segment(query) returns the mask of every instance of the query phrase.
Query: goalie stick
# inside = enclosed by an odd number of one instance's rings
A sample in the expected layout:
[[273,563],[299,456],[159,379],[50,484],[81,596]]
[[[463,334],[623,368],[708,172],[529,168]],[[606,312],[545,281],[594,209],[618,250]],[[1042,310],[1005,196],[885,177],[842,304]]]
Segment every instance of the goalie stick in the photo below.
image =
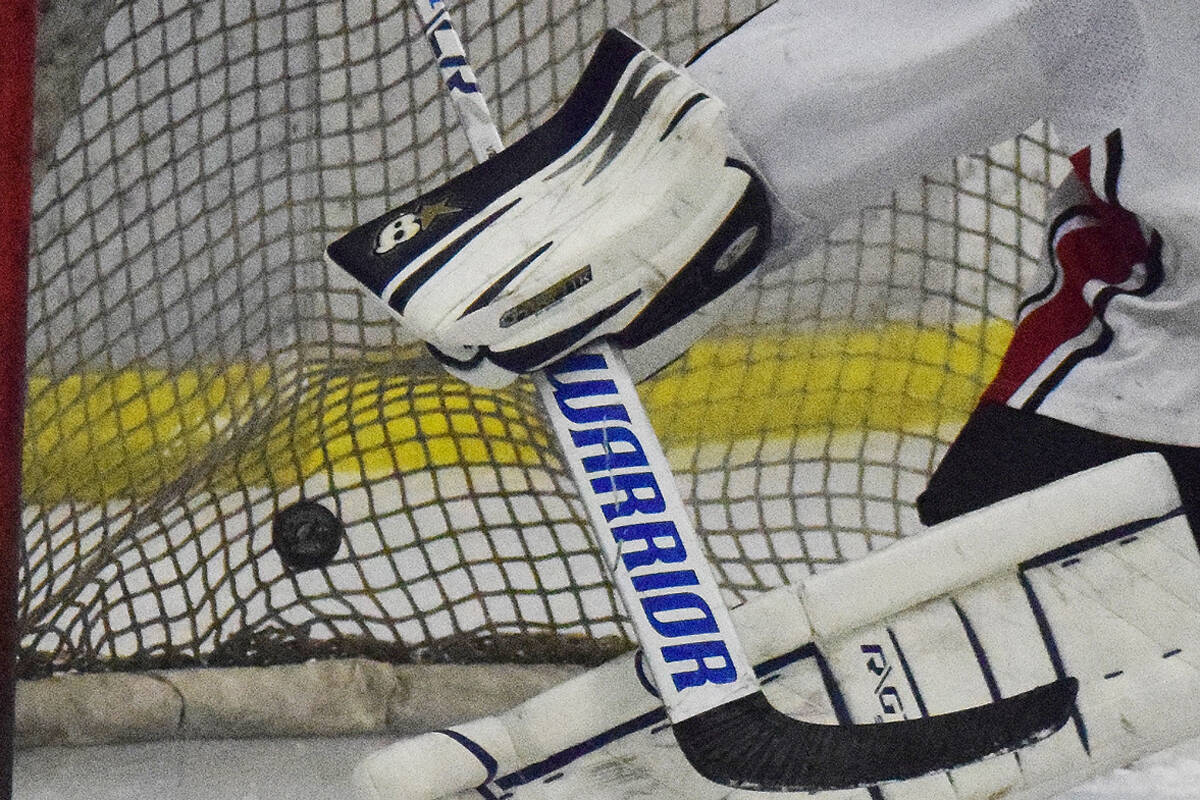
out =
[[[533,376],[581,494],[606,566],[633,624],[652,681],[663,702],[679,747],[697,772],[718,784],[749,789],[796,791],[847,788],[907,778],[946,769],[1019,748],[1045,737],[1065,724],[1073,709],[1077,682],[1069,677],[984,706],[894,723],[838,726],[810,723],[781,714],[768,703],[733,628],[730,617],[665,458],[618,350],[600,339]],[[441,0],[415,0],[425,30],[475,156],[483,160],[500,151],[502,142]],[[474,753],[475,749],[457,733],[453,739]]]

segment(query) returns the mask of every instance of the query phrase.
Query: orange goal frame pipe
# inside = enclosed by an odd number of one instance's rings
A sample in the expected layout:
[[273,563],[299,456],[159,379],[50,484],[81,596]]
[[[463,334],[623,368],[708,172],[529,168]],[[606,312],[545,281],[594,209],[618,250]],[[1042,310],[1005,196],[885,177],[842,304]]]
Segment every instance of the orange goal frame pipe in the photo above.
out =
[[20,488],[25,372],[26,304],[31,201],[32,134],[36,24],[36,0],[0,0],[0,664],[0,798],[11,798],[13,785],[16,655],[19,638],[17,623],[21,522],[21,499]]

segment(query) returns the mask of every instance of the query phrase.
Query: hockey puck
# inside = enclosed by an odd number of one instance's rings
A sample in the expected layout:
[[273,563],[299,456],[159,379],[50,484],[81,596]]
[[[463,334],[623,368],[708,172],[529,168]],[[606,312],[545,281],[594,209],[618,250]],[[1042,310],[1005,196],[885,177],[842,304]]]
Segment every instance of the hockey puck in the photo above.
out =
[[324,567],[330,563],[339,551],[345,528],[339,518],[325,507],[313,501],[302,500],[276,513],[272,526],[272,544],[286,567],[295,572]]

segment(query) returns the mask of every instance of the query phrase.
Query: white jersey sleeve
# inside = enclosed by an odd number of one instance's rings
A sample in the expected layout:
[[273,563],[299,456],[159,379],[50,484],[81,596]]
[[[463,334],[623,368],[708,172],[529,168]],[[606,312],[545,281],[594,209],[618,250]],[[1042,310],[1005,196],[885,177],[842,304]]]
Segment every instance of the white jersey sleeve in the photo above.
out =
[[928,0],[884,4],[853,0],[780,0],[701,53],[691,66],[692,74],[728,103],[734,132],[763,173],[784,211],[829,223],[886,197],[893,186],[1012,136],[1040,117],[1052,121],[1068,149],[1082,148],[1072,160],[1072,175],[1052,200],[1044,269],[1021,307],[1018,330],[997,380],[985,398],[1128,439],[1200,447],[1200,136],[1195,135],[1200,118],[1200,5],[1193,0]]
[[927,0],[881,4],[862,0],[780,0],[701,53],[689,67],[694,76],[728,104],[735,132],[774,188],[785,207],[805,216],[834,220],[882,198],[902,180],[942,166],[951,158],[1011,138],[1039,118],[1050,118],[1068,139],[1082,145],[1118,125],[1146,80],[1145,45],[1137,7],[1124,0]]

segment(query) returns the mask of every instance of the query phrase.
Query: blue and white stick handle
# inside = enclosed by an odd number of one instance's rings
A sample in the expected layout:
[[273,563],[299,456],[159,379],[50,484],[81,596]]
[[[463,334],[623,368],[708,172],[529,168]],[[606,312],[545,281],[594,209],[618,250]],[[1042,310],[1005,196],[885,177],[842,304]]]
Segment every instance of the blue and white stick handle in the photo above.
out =
[[476,77],[466,57],[462,43],[451,23],[442,0],[413,0],[423,23],[424,33],[432,48],[443,80],[449,92],[476,160],[484,161],[504,148],[498,131],[493,122],[484,96],[480,90]]
[[758,680],[738,639],[729,614],[671,470],[619,351],[607,341],[596,341],[533,376],[588,513],[594,535],[610,575],[634,627],[642,652],[642,660],[673,724],[758,691]]

